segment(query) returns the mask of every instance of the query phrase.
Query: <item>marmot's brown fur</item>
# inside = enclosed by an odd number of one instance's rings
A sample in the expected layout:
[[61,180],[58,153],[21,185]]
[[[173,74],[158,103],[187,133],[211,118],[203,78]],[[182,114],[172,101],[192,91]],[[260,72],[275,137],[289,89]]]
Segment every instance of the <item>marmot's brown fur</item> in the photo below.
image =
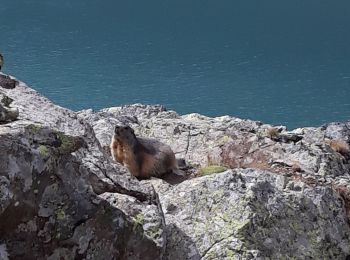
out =
[[178,173],[178,168],[175,155],[170,146],[153,139],[142,138],[136,137],[132,128],[128,126],[116,126],[114,132],[110,147],[113,159],[127,167],[131,174],[138,178],[148,178],[152,176],[159,177],[169,172]]

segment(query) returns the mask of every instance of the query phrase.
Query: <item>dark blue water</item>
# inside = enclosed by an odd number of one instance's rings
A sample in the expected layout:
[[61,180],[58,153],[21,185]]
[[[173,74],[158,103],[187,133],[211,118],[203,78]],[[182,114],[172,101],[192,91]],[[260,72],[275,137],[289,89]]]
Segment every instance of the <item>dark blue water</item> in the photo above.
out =
[[91,107],[97,109],[105,107],[137,102],[162,104],[181,113],[197,112],[211,116],[227,114],[277,124],[283,124],[291,127],[318,125],[332,121],[350,120],[350,0],[265,0],[159,0],[155,1],[133,0],[0,0],[0,50],[5,56],[5,72],[17,76],[60,105],[76,110]]

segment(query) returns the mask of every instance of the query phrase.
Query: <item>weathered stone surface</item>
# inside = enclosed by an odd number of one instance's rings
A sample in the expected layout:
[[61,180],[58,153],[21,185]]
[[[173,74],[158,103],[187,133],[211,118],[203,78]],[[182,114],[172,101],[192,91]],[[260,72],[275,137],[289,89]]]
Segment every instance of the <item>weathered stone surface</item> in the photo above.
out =
[[1,124],[16,120],[18,118],[19,114],[19,112],[17,108],[11,108],[10,106],[13,100],[0,92],[0,124]]
[[138,135],[158,139],[170,145],[179,158],[184,158],[191,164],[198,164],[202,166],[211,165],[223,165],[233,168],[249,168],[266,169],[279,174],[291,174],[298,178],[306,179],[311,183],[340,184],[344,179],[349,183],[350,165],[349,156],[335,152],[325,141],[325,137],[350,143],[349,123],[334,123],[318,128],[302,128],[289,131],[284,127],[280,127],[277,135],[273,137],[269,136],[269,132],[272,126],[253,121],[240,119],[226,116],[214,118],[210,118],[197,114],[192,114],[181,116],[173,111],[165,111],[163,107],[155,107],[136,104],[128,106],[104,109],[95,113],[91,110],[83,111],[78,115],[91,123],[102,146],[107,150],[110,140],[114,125],[122,123],[130,124]]
[[[350,143],[350,123],[331,123],[318,128],[302,128],[289,131],[283,126],[275,127],[259,122],[226,116],[211,118],[198,114],[180,115],[163,107],[138,104],[103,109],[99,111],[85,110],[77,113],[55,105],[19,81],[15,89],[0,88],[0,97],[3,107],[18,109],[19,115],[16,121],[8,121],[0,126],[0,256],[18,259],[246,259],[279,259],[283,258],[310,259],[344,259],[350,255],[349,221],[350,211],[350,155],[343,146],[341,151],[327,140],[346,145]],[[134,128],[137,135],[154,138],[171,145],[178,158],[185,158],[187,176],[176,182],[154,179],[139,182],[121,165],[112,161],[109,152],[109,145],[115,124],[128,124]],[[212,168],[229,170],[196,178],[205,166],[225,166]]]
[[10,105],[20,111],[18,120],[0,125],[0,244],[5,250],[3,254],[8,254],[11,259],[155,259],[161,259],[165,248],[164,225],[164,218],[157,195],[151,185],[142,185],[118,164],[112,163],[110,157],[102,150],[93,130],[89,124],[76,116],[74,112],[55,105],[21,82],[15,89],[0,90],[2,94],[13,100]]
[[12,89],[15,88],[15,87],[18,82],[18,81],[13,78],[8,76],[1,73],[0,74],[0,87],[8,89]]
[[16,120],[18,118],[19,114],[18,110],[16,109],[7,108],[5,107],[0,103],[0,124]]
[[184,182],[167,190],[158,189],[168,227],[168,243],[166,259],[251,259],[262,258],[279,259],[296,257],[300,259],[345,259],[350,252],[350,246],[349,229],[343,208],[344,204],[337,193],[329,187],[321,187],[313,188],[300,181],[296,182],[290,178],[255,169],[239,169],[209,176],[201,177]]
[[[326,142],[326,138],[349,143],[349,123],[333,123],[317,128],[302,128],[289,131],[283,126],[276,127],[258,122],[225,116],[212,118],[197,114],[192,114],[181,116],[173,111],[167,111],[162,107],[137,104],[128,106],[108,108],[95,112],[91,110],[80,111],[79,116],[91,123],[102,146],[107,151],[114,125],[122,123],[131,125],[139,136],[155,138],[170,145],[179,158],[185,158],[187,164],[202,167],[210,165],[222,165],[237,171],[195,179],[189,179],[174,187],[160,180],[145,181],[154,185],[161,200],[167,226],[168,241],[166,255],[166,259],[230,259],[234,256],[238,259],[251,259],[259,256],[264,257],[280,258],[284,255],[303,258],[316,257],[341,259],[349,254],[349,235],[348,218],[350,214],[350,156],[336,151]],[[252,190],[246,188],[230,190],[230,182],[237,178],[237,174],[244,179],[244,186],[249,186]],[[219,189],[224,193],[222,207],[215,197]],[[221,214],[229,215],[238,226],[230,226],[229,218],[219,220]],[[247,193],[253,193],[253,197],[264,198],[260,204],[252,198],[247,198]],[[252,208],[237,208],[237,203],[252,204]],[[332,210],[320,207],[321,200],[324,205],[330,205]],[[271,190],[268,200],[264,194],[267,188]],[[284,229],[280,235],[275,229],[280,226]],[[199,210],[193,207],[200,200]],[[341,234],[340,237],[333,237],[333,233]],[[277,212],[270,216],[275,208]],[[248,168],[254,170],[242,170]]]

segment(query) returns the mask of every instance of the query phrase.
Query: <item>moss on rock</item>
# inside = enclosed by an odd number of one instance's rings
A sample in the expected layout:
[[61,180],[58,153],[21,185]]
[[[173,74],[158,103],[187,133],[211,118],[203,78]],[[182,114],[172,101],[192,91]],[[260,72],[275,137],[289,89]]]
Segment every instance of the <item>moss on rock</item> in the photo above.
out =
[[227,170],[227,168],[223,166],[217,165],[209,165],[211,166],[201,167],[199,171],[201,176],[205,175],[209,175],[210,174],[223,172]]

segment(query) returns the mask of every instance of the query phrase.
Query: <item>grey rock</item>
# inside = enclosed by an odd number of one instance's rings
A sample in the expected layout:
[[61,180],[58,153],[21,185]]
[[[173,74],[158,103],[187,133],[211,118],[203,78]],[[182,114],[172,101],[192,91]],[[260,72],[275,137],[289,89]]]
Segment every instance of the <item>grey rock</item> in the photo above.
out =
[[[288,131],[286,127],[280,126],[276,136],[269,136],[269,130],[272,126],[258,122],[226,116],[211,118],[197,114],[180,116],[176,112],[138,104],[109,108],[95,112],[91,110],[78,112],[78,116],[91,123],[102,146],[107,150],[115,124],[128,124],[133,127],[138,136],[155,138],[171,146],[179,158],[184,158],[187,164],[198,168],[210,165],[222,165],[235,170],[214,177],[191,178],[174,187],[166,182],[158,180],[144,181],[153,185],[158,193],[165,216],[167,227],[167,240],[166,259],[247,259],[272,257],[272,259],[280,258],[285,255],[300,258],[314,257],[343,259],[349,252],[348,242],[349,237],[350,195],[350,162],[348,157],[336,152],[325,142],[325,138],[349,140],[349,134],[346,129],[349,123],[339,123],[317,128],[308,127]],[[240,175],[242,186],[240,190],[230,190],[228,184]],[[230,206],[220,206],[221,201],[215,201],[215,195],[219,190],[227,196],[222,204]],[[334,216],[329,208],[325,213],[320,205],[320,201],[334,209]],[[230,225],[228,219],[220,220],[221,213],[234,217]],[[253,208],[237,207],[244,201]],[[265,189],[271,190],[271,196],[265,199]],[[283,228],[281,233],[273,231],[276,226]],[[264,198],[260,204],[254,200],[258,197]],[[246,199],[248,193],[253,193],[253,199]],[[192,208],[200,200],[198,209]],[[266,229],[264,219],[270,223]],[[269,216],[276,209],[276,216]],[[315,220],[317,225],[312,224]]]
[[12,121],[14,121],[18,118],[19,114],[19,113],[18,109],[4,108],[0,103],[0,123],[4,123]]
[[8,89],[12,89],[16,87],[16,85],[18,82],[17,80],[12,77],[6,75],[2,73],[0,73],[0,87]]
[[[349,227],[350,205],[350,156],[337,152],[325,142],[325,138],[339,140],[349,143],[349,122],[328,124],[318,128],[301,128],[290,131],[284,126],[275,127],[259,122],[226,116],[211,118],[198,114],[180,115],[163,107],[139,104],[103,109],[99,111],[87,110],[76,112],[57,106],[18,80],[14,89],[0,88],[1,103],[4,108],[18,109],[19,113],[17,120],[0,125],[0,256],[18,259],[163,259],[277,259],[283,258],[310,259],[344,259],[350,254]],[[134,128],[138,136],[157,139],[171,146],[182,163],[183,178],[176,180],[166,178],[138,181],[121,165],[111,160],[109,146],[115,124],[127,124]],[[198,177],[204,168],[210,166],[224,166],[229,170]],[[271,128],[277,129],[272,135]]]
[[[110,158],[103,150],[91,126],[85,121],[77,117],[75,112],[59,107],[28,87],[20,81],[16,88],[1,90],[2,94],[13,100],[11,105],[20,111],[18,120],[0,126],[0,241],[11,259],[73,259],[77,258],[96,259],[141,259],[161,259],[165,249],[164,218],[157,195],[151,185],[142,185],[120,165],[111,162]],[[139,220],[139,214],[145,215],[141,224]],[[151,232],[157,228],[157,235]]]
[[339,140],[343,140],[348,143],[350,143],[350,122],[346,123],[334,122],[335,123],[330,123],[324,126],[323,127],[325,132],[325,136],[331,139]]
[[11,121],[15,121],[18,117],[19,116],[19,112],[17,108],[11,108],[10,106],[13,100],[0,92],[0,124],[2,123],[6,123]]
[[164,211],[168,228],[168,246],[165,259],[230,259],[235,256],[245,259],[265,258],[276,259],[297,257],[299,259],[313,258],[318,259],[344,259],[350,253],[349,228],[343,208],[344,204],[340,198],[330,187],[320,187],[316,188],[308,187],[297,189],[295,187],[304,184],[300,182],[293,182],[294,189],[281,189],[277,184],[278,176],[269,172],[253,169],[239,169],[198,178],[184,182],[165,191],[158,190]]
[[280,131],[275,138],[271,139],[267,133],[271,126],[258,122],[226,116],[214,118],[210,118],[197,114],[192,114],[180,116],[176,112],[138,104],[105,109],[95,112],[91,111],[78,113],[79,116],[90,122],[102,146],[108,151],[114,125],[122,123],[128,124],[134,128],[137,135],[145,137],[155,138],[171,146],[178,158],[184,158],[189,164],[202,166],[211,165],[223,165],[233,168],[250,168],[267,169],[275,173],[292,174],[299,168],[303,176],[311,173],[316,182],[322,182],[325,176],[331,176],[336,183],[339,176],[348,176],[350,172],[349,158],[334,151],[325,143],[325,138],[335,138],[347,141],[349,134],[346,129],[349,123],[336,124],[338,127],[303,128],[289,131],[284,127],[280,127]]

